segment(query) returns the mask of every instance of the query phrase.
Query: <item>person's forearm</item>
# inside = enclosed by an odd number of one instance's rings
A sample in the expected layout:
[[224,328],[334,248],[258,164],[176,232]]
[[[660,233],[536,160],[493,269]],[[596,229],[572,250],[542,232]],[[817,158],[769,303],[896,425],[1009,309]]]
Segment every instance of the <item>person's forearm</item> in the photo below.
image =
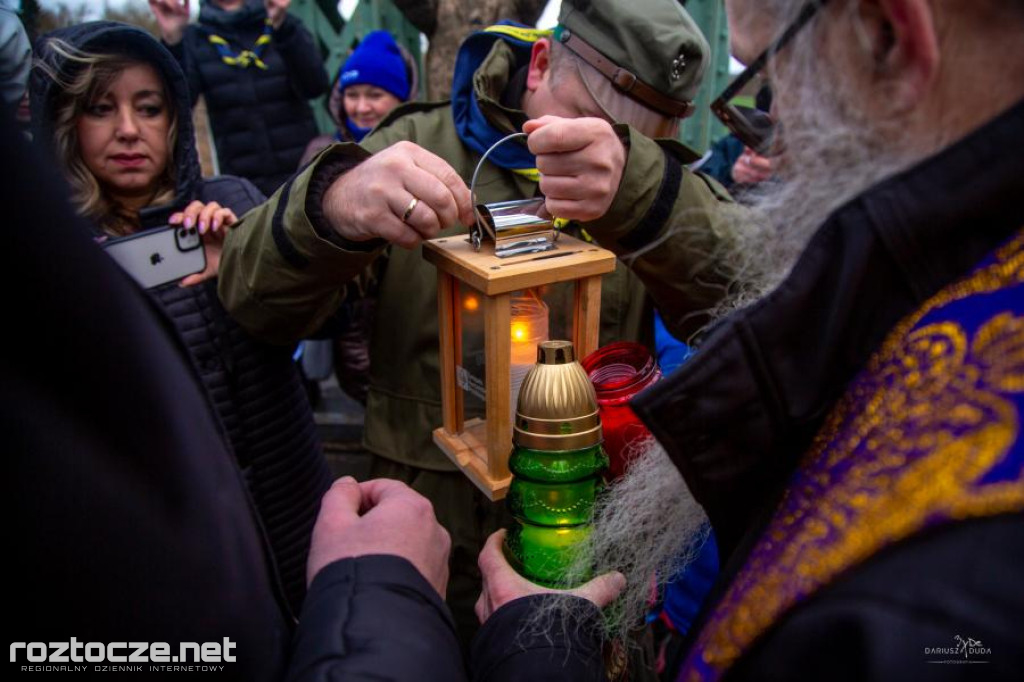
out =
[[304,602],[287,679],[291,682],[348,679],[373,679],[459,682],[466,679],[453,622],[445,604],[423,576],[405,559],[388,555],[373,555],[339,560],[325,567],[313,580]]
[[567,682],[592,682],[606,679],[602,655],[601,618],[599,609],[588,601],[576,597],[576,609],[554,610],[546,622],[532,621],[536,611],[546,600],[553,598],[548,595],[534,595],[509,602],[490,615],[474,639],[471,650],[470,666],[473,682],[511,682],[516,680],[557,679]]
[[366,152],[353,145],[335,145],[322,153],[303,171],[290,180],[269,200],[246,214],[226,238],[220,268],[219,293],[224,305],[235,319],[253,335],[273,343],[293,343],[315,332],[341,303],[343,285],[361,272],[379,253],[382,245],[347,244],[332,234],[320,206],[323,193],[330,181],[368,156]]

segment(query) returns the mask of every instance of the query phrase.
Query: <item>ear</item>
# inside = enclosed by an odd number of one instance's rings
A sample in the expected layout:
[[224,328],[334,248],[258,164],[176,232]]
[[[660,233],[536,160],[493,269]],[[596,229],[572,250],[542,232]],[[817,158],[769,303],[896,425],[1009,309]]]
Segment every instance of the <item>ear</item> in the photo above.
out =
[[939,74],[940,54],[934,14],[929,0],[865,0],[862,4],[861,18],[868,30],[875,70],[874,76],[884,91],[892,107],[898,111],[911,109],[924,99],[935,83]]
[[551,44],[549,38],[540,38],[534,43],[532,48],[526,83],[526,89],[532,93],[537,90],[550,70],[551,64]]

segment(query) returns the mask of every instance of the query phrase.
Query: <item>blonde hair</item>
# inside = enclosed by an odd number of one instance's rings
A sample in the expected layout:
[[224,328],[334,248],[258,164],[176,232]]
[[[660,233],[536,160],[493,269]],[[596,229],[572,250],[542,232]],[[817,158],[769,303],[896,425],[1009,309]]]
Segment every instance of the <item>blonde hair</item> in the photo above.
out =
[[[72,189],[71,200],[80,214],[93,220],[105,233],[115,236],[127,235],[139,229],[138,213],[123,206],[105,194],[100,185],[81,157],[77,128],[78,119],[95,100],[104,94],[125,69],[140,64],[150,64],[144,58],[126,54],[85,52],[59,39],[53,38],[47,41],[45,50],[61,57],[60,67],[39,59],[35,66],[53,82],[58,90],[52,106],[53,132],[53,145],[64,174]],[[174,159],[177,135],[177,111],[169,88],[161,73],[161,80],[170,115],[167,142],[170,151],[167,163],[150,203],[167,203],[174,199],[176,190]]]

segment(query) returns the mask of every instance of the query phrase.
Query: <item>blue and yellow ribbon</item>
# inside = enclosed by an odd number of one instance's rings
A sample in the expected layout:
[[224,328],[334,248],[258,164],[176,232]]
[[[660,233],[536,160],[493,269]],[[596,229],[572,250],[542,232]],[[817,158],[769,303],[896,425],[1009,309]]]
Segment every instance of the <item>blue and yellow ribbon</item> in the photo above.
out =
[[256,40],[251,50],[244,49],[236,53],[232,51],[227,40],[217,34],[212,34],[208,37],[208,41],[215,46],[223,62],[228,65],[243,68],[247,68],[253,65],[262,70],[268,70],[267,66],[261,59],[262,54],[271,41],[272,27],[271,21],[268,17],[264,23],[263,33]]

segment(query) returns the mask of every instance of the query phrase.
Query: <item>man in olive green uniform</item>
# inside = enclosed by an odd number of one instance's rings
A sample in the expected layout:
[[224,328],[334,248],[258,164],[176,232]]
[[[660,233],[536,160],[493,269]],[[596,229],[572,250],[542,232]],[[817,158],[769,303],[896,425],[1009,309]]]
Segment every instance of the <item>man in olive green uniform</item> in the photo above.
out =
[[[255,334],[272,341],[292,342],[316,331],[340,305],[343,284],[373,262],[380,283],[371,349],[371,378],[363,442],[376,457],[373,475],[403,479],[429,498],[454,541],[448,599],[464,637],[473,631],[472,608],[480,589],[475,557],[489,533],[503,523],[502,506],[488,502],[432,442],[431,431],[441,424],[436,287],[436,270],[424,261],[418,244],[425,238],[463,233],[473,216],[466,186],[483,152],[496,141],[525,127],[531,134],[529,149],[516,139],[496,149],[478,175],[476,201],[486,203],[545,194],[552,214],[586,223],[570,228],[623,255],[668,239],[632,262],[632,266],[669,306],[663,312],[676,333],[691,333],[703,323],[699,315],[719,298],[721,278],[708,266],[722,231],[716,217],[718,202],[728,198],[716,184],[684,168],[695,156],[672,139],[654,141],[645,135],[673,138],[700,84],[708,48],[702,35],[676,0],[637,0],[621,7],[611,0],[565,1],[554,34],[502,24],[469,37],[459,52],[451,102],[409,104],[396,110],[361,144],[330,147],[263,206],[248,214],[226,243],[220,271],[221,295],[234,317]],[[603,281],[600,343],[648,339],[650,303],[636,277],[621,265]],[[665,267],[681,263],[668,279]]]

